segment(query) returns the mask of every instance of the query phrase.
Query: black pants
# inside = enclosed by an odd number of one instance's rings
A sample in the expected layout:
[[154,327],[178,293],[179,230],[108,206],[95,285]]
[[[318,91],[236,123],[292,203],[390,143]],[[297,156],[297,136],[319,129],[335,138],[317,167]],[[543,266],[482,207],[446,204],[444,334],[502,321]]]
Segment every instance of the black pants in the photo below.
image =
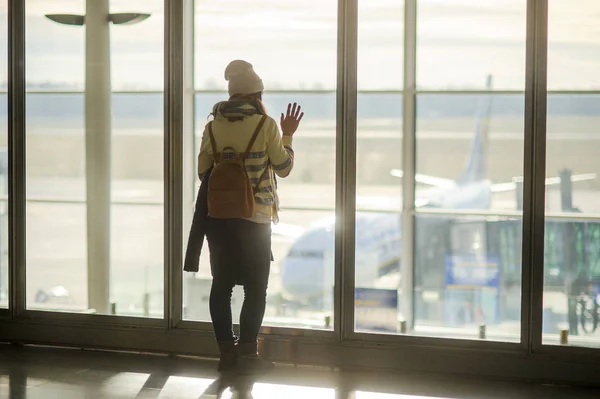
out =
[[207,239],[209,246],[211,268],[213,279],[210,296],[210,312],[214,330],[217,341],[221,342],[234,341],[234,335],[232,325],[231,296],[235,285],[243,285],[245,295],[240,317],[240,342],[249,343],[255,343],[263,320],[266,304],[266,294],[270,269],[271,255],[271,224],[261,224],[239,219],[215,219],[209,218],[210,227],[207,232]]

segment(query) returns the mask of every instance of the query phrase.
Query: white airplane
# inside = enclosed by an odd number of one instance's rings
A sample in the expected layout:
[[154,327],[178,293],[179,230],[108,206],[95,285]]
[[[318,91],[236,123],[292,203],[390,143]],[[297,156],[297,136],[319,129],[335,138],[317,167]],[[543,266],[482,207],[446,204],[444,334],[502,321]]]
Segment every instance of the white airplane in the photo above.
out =
[[[289,305],[295,305],[317,311],[332,309],[334,276],[334,251],[335,217],[332,215],[311,226],[298,236],[283,261],[281,267],[283,294]],[[516,190],[518,181],[522,181],[522,177],[516,177],[510,182],[493,184],[486,176],[486,152],[492,99],[492,95],[484,95],[480,104],[474,138],[464,170],[457,180],[419,174],[414,175],[416,182],[430,187],[416,194],[415,207],[429,207],[443,209],[490,209],[492,193]],[[355,272],[356,286],[374,287],[388,276],[395,275],[396,279],[400,278],[401,224],[399,212],[356,212],[356,241]],[[373,197],[357,199],[357,209],[364,202],[375,208],[379,205],[387,210],[392,209],[400,210],[399,198],[392,204],[389,199]],[[572,175],[572,181],[582,181],[596,178],[595,173]],[[560,184],[560,177],[546,178],[546,185]],[[389,173],[401,179],[403,171],[395,169]],[[487,88],[492,89],[492,77],[488,76]],[[392,285],[398,283],[392,279]]]

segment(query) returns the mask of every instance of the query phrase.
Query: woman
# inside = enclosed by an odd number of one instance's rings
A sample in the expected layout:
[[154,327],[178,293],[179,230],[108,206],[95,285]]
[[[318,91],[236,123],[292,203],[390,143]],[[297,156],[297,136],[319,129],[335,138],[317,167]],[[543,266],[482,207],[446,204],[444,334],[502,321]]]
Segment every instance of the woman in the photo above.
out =
[[[271,221],[277,222],[278,199],[274,174],[283,178],[289,175],[293,167],[294,155],[292,148],[292,138],[303,116],[299,106],[288,104],[287,115],[281,114],[281,137],[275,120],[267,116],[245,161],[245,167],[254,190],[255,211],[252,217],[245,219],[219,219],[207,217],[206,237],[209,245],[211,268],[213,278],[210,296],[210,312],[216,339],[220,349],[221,357],[218,368],[222,371],[231,370],[237,366],[239,372],[244,373],[270,368],[272,364],[258,358],[257,339],[266,307],[266,295],[271,259]],[[228,65],[225,71],[225,78],[228,82],[229,100],[218,103],[213,107],[212,131],[214,143],[210,140],[208,129],[205,127],[198,159],[198,171],[201,181],[213,165],[213,144],[218,153],[229,147],[240,153],[245,151],[263,115],[267,115],[261,100],[264,88],[262,81],[247,61],[235,60]],[[239,342],[232,330],[231,297],[233,288],[237,284],[243,285],[245,296],[240,317],[240,331]]]

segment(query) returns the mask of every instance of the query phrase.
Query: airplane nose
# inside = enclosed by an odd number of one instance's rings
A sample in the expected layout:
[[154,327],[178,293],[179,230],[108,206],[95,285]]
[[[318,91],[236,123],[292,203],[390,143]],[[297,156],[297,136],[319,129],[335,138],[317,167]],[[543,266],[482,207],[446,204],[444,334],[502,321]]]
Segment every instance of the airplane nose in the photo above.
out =
[[313,259],[301,256],[292,256],[288,255],[283,261],[282,272],[282,283],[285,295],[296,301],[301,302],[323,295],[325,284],[324,268],[323,259]]

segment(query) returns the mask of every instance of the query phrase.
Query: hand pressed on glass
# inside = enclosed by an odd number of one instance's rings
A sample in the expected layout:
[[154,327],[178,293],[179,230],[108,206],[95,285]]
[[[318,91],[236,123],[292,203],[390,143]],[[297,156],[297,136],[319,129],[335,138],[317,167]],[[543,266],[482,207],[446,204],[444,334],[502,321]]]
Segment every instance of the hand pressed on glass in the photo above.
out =
[[293,104],[289,103],[287,109],[287,113],[285,118],[283,112],[281,115],[281,120],[280,122],[282,131],[284,136],[291,136],[295,133],[304,114],[303,111],[301,114],[301,106],[297,106],[297,102]]

